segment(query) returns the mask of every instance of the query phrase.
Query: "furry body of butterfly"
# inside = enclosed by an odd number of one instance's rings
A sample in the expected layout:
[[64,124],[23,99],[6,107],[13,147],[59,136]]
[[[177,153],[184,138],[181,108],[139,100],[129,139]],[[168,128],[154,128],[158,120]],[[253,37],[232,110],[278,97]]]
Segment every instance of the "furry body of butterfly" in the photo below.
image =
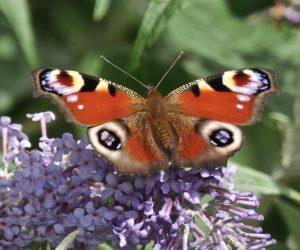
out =
[[176,136],[176,132],[172,125],[168,119],[168,113],[173,109],[163,99],[161,95],[154,89],[150,89],[146,100],[147,100],[146,106],[147,110],[147,119],[150,126],[151,132],[155,141],[157,145],[169,155],[172,155],[172,151],[176,144],[178,140],[178,136]]
[[233,70],[195,81],[177,88],[165,97],[150,86],[145,99],[133,91],[122,86],[103,79],[90,76],[75,71],[44,68],[33,72],[33,76],[35,84],[35,95],[49,96],[55,103],[59,105],[68,120],[89,128],[87,132],[89,140],[96,151],[115,165],[118,171],[122,173],[147,174],[160,170],[168,170],[170,166],[199,168],[206,166],[226,165],[228,158],[241,148],[243,137],[241,130],[235,125],[248,125],[259,121],[266,97],[277,92],[274,74],[269,70],[260,68]]

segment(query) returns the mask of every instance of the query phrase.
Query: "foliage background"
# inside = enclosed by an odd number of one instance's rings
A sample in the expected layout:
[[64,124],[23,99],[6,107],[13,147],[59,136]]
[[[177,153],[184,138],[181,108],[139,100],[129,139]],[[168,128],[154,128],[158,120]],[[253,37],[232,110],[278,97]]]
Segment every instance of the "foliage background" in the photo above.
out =
[[253,191],[260,195],[261,205],[260,209],[265,217],[263,227],[265,232],[270,232],[279,243],[271,249],[300,249],[300,132],[300,34],[298,28],[284,21],[276,24],[269,11],[275,3],[270,0],[222,0],[218,1],[204,0],[140,0],[52,1],[0,0],[0,115],[10,115],[16,123],[23,123],[25,132],[37,140],[39,133],[38,126],[27,120],[24,114],[51,110],[57,115],[57,121],[49,126],[49,134],[54,137],[59,136],[66,131],[71,131],[79,137],[84,135],[85,131],[71,124],[66,123],[56,107],[46,98],[32,99],[33,85],[30,76],[31,71],[42,66],[72,69],[98,76],[123,84],[143,94],[145,90],[135,82],[100,59],[101,53],[118,65],[128,70],[145,83],[157,83],[179,51],[184,51],[185,55],[174,68],[160,87],[160,91],[165,94],[180,85],[202,77],[229,69],[256,66],[269,68],[276,72],[281,95],[269,98],[261,123],[243,128],[246,140],[242,149],[231,161],[240,167],[236,178],[237,188],[241,190]]

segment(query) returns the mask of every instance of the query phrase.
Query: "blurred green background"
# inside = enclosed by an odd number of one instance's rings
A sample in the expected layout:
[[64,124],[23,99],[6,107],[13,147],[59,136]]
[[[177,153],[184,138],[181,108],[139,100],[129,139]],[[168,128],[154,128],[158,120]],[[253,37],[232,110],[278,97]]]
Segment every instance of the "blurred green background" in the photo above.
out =
[[10,115],[13,121],[24,125],[24,130],[36,144],[40,135],[39,126],[26,118],[25,114],[50,110],[56,114],[57,120],[48,126],[51,137],[61,136],[63,132],[70,131],[79,138],[85,134],[85,130],[66,122],[56,107],[47,98],[32,98],[33,85],[29,72],[40,67],[56,67],[75,70],[102,77],[131,88],[142,94],[146,91],[130,78],[101,60],[100,55],[104,55],[115,63],[128,71],[145,83],[157,83],[163,74],[180,51],[185,51],[184,56],[175,66],[160,87],[160,91],[164,94],[184,83],[226,70],[253,66],[269,68],[275,72],[279,83],[280,95],[270,97],[265,108],[262,122],[252,126],[243,128],[246,139],[243,148],[231,161],[239,167],[236,177],[236,188],[240,190],[253,191],[261,198],[260,212],[266,217],[263,225],[264,231],[270,233],[279,243],[271,249],[300,249],[300,73],[300,39],[299,24],[287,16],[287,20],[283,18],[286,9],[296,2],[287,2],[262,0],[162,0],[103,0],[89,1],[75,0],[69,1],[39,0],[0,0],[0,115]]

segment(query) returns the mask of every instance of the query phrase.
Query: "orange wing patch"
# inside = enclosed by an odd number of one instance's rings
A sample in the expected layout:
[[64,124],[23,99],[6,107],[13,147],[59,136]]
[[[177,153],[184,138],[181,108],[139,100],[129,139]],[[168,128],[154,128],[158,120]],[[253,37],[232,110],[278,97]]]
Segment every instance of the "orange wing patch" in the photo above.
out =
[[211,90],[203,90],[200,97],[195,97],[193,93],[189,92],[183,93],[180,97],[180,108],[179,112],[193,116],[207,118],[212,120],[223,121],[228,123],[237,124],[242,124],[247,123],[252,115],[253,110],[254,106],[255,97],[249,96],[241,95],[241,97],[248,101],[240,101],[238,95],[232,92],[219,92]]
[[96,91],[94,92],[79,92],[75,94],[70,95],[61,97],[65,105],[69,109],[72,116],[81,124],[85,126],[92,126],[113,120],[126,116],[136,111],[135,107],[134,107],[132,98],[123,92],[119,92],[113,97],[104,91]]
[[159,154],[156,153],[152,151],[144,145],[144,144],[140,137],[136,134],[132,134],[128,140],[124,148],[125,151],[129,153],[130,153],[131,156],[137,159],[144,164],[147,164],[155,162],[159,160]]
[[[205,146],[207,143],[205,140],[194,132],[192,134],[188,135],[188,138],[185,137],[185,139],[181,141],[179,145],[178,154],[180,157],[181,158],[185,159],[188,161],[192,161],[204,153]],[[182,134],[180,135],[186,136],[186,134]]]
[[169,113],[169,121],[173,126],[176,132],[178,139],[178,143],[172,156],[172,161],[175,165],[188,167],[190,163],[196,160],[200,156],[204,153],[207,146],[207,142],[203,137],[196,133],[196,126],[198,119],[197,119],[176,113]]

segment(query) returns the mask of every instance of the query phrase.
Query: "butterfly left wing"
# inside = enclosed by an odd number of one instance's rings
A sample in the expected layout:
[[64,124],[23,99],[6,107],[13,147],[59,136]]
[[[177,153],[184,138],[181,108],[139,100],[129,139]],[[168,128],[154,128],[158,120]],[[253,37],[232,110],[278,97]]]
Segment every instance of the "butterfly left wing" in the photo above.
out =
[[117,119],[127,116],[137,111],[143,102],[143,98],[133,91],[122,86],[103,79],[87,75],[76,71],[55,69],[43,68],[33,72],[32,74],[35,84],[35,96],[43,95],[51,98],[53,102],[59,105],[67,120],[78,123],[83,126],[88,127],[93,126]]
[[153,136],[150,132],[151,130],[149,122],[147,122],[148,118],[148,114],[144,112],[137,112],[124,118],[88,128],[87,132],[89,140],[93,146],[96,152],[100,154],[115,165],[117,170],[120,173],[133,174],[150,174],[162,170],[168,170],[169,164],[169,160],[167,156],[157,145]]
[[178,88],[165,97],[166,101],[170,104],[171,111],[180,113],[191,116],[204,118],[239,125],[246,125],[254,123],[260,120],[262,110],[267,96],[273,94],[277,93],[277,88],[274,73],[269,70],[261,68],[252,68],[250,69],[244,69],[228,71],[223,73],[195,81]]
[[147,116],[145,99],[139,96],[134,92],[124,87],[100,78],[96,78],[76,71],[53,69],[41,69],[33,72],[33,76],[35,83],[35,95],[41,95],[50,97],[57,104],[58,104],[69,120],[74,121],[88,128],[87,132],[89,140],[96,151],[116,166],[117,170],[121,173],[133,173],[148,174],[162,169],[166,170],[168,167],[168,158],[157,146],[153,138],[149,132],[150,130]]

